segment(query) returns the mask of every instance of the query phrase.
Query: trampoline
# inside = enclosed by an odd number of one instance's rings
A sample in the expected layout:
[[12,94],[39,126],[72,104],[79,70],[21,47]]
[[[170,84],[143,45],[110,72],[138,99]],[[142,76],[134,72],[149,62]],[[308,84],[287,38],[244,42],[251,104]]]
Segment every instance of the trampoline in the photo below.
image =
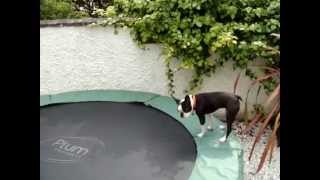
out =
[[[218,130],[199,140],[194,136],[199,130],[198,121],[193,117],[187,120],[181,120],[177,113],[174,101],[168,97],[143,92],[123,91],[82,91],[43,96],[40,97],[40,180],[175,180],[230,179],[242,179],[242,150],[235,136],[231,136],[229,142],[225,144],[219,144],[216,140],[224,134]],[[219,126],[219,121],[216,121],[215,126]]]

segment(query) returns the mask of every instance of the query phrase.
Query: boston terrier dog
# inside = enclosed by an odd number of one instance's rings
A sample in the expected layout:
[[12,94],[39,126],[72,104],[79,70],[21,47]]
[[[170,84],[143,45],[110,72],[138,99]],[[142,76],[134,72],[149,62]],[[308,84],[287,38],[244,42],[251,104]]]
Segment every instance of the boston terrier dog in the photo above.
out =
[[[224,137],[219,139],[220,142],[225,142],[230,134],[232,129],[232,124],[235,120],[236,116],[240,109],[240,102],[243,99],[239,96],[231,93],[223,92],[212,92],[208,93],[201,93],[194,95],[186,95],[184,99],[178,100],[177,98],[173,97],[178,105],[177,110],[180,114],[181,118],[186,118],[190,116],[194,111],[199,119],[201,127],[201,132],[197,135],[199,138],[203,137],[208,130],[212,130],[212,123],[209,119],[208,123],[208,127],[205,127],[206,118],[205,115],[210,114],[221,108],[226,108],[226,113],[227,131]],[[224,126],[219,127],[224,129]]]

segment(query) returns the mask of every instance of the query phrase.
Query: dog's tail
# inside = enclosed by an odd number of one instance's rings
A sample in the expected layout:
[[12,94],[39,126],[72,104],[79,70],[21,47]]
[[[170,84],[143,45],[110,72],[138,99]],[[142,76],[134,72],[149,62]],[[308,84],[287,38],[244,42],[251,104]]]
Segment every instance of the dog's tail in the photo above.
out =
[[234,96],[239,100],[242,101],[242,100],[241,96],[237,95]]

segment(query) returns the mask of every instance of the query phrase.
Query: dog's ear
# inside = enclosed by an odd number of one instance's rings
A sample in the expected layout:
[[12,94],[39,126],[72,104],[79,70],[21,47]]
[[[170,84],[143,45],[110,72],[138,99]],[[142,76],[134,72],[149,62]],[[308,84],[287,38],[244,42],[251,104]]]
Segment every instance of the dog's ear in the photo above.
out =
[[187,103],[191,102],[191,100],[188,94],[187,96],[186,94],[185,99],[186,104]]

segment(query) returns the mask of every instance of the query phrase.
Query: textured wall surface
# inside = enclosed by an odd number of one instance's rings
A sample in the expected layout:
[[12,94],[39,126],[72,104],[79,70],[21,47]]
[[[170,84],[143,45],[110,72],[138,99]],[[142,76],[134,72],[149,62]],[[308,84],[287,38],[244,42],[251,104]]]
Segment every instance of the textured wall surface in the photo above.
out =
[[[142,50],[132,41],[128,30],[119,30],[119,34],[115,35],[112,27],[105,28],[97,27],[82,27],[52,27],[40,28],[40,95],[52,94],[69,91],[80,90],[105,89],[117,89],[134,90],[150,92],[167,95],[167,80],[165,74],[165,67],[162,59],[160,55],[162,49],[157,45],[148,45],[148,50]],[[232,70],[232,64],[226,64],[225,68],[219,69],[212,77],[205,79],[201,92],[210,91],[233,91],[233,84],[238,72]],[[176,75],[177,97],[183,96],[182,91],[187,87],[188,81],[191,76],[191,72],[180,72]],[[237,93],[244,98],[250,83],[250,79],[242,75]],[[249,102],[255,102],[255,93],[249,98]],[[265,99],[264,95],[261,95],[260,101]]]

